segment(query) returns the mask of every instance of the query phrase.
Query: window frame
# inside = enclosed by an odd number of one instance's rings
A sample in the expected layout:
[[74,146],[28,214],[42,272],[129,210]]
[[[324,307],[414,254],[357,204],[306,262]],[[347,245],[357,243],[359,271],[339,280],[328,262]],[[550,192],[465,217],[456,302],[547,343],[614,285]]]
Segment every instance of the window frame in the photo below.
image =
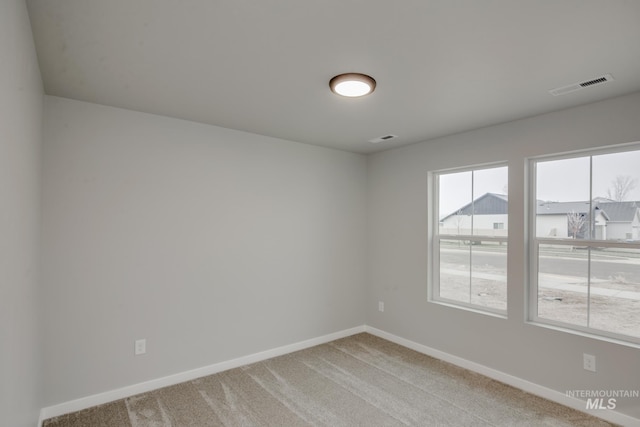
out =
[[[506,319],[508,314],[508,260],[509,256],[508,245],[508,227],[506,236],[473,235],[473,218],[470,227],[472,235],[462,234],[455,235],[445,234],[440,234],[440,226],[439,207],[440,193],[439,176],[447,174],[465,172],[473,172],[496,168],[506,167],[508,176],[509,165],[507,161],[494,162],[439,170],[428,172],[428,189],[431,193],[428,205],[428,243],[429,253],[427,265],[428,271],[428,302]],[[497,242],[506,244],[507,269],[505,271],[506,290],[505,299],[505,310],[442,297],[440,293],[440,244],[441,240],[449,240],[470,241],[470,251],[473,246],[473,242]],[[508,222],[509,214],[507,210],[507,224]],[[472,187],[472,202],[473,200],[473,185]]]
[[591,295],[591,250],[599,248],[623,248],[640,250],[640,242],[636,243],[625,242],[616,240],[596,240],[590,234],[589,239],[578,239],[580,246],[587,247],[587,278],[588,282],[587,295],[587,326],[580,325],[538,316],[539,289],[538,284],[539,267],[538,263],[540,245],[553,244],[567,246],[576,246],[576,239],[568,237],[537,237],[537,164],[546,161],[565,160],[583,157],[589,157],[589,210],[593,211],[593,156],[627,152],[640,150],[640,142],[626,144],[588,149],[569,152],[529,157],[526,162],[527,169],[528,193],[525,212],[527,219],[525,223],[527,227],[526,236],[528,278],[527,283],[526,321],[531,324],[563,331],[563,332],[581,335],[622,344],[636,346],[640,345],[640,337],[589,327]]

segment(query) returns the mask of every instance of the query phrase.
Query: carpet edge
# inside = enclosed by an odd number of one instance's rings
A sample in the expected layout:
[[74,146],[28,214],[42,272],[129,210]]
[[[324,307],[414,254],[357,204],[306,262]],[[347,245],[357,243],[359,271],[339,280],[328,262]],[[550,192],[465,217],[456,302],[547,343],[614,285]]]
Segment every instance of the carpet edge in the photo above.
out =
[[640,419],[612,410],[596,414],[585,411],[585,401],[567,396],[560,392],[483,365],[436,349],[384,331],[371,326],[365,325],[365,332],[421,353],[477,373],[532,394],[571,408],[581,412],[613,423],[631,427],[640,425]]
[[44,420],[122,399],[161,388],[177,384],[249,364],[261,361],[330,342],[366,331],[366,325],[361,325],[318,337],[305,340],[221,362],[190,370],[103,392],[73,400],[41,408],[37,427],[42,427]]

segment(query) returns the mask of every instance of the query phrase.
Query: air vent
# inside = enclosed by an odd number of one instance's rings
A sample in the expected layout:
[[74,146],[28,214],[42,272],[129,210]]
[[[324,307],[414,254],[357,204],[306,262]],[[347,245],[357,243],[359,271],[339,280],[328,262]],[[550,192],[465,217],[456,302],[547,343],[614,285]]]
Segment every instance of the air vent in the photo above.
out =
[[549,91],[552,95],[557,96],[562,95],[580,90],[585,88],[604,83],[615,80],[610,74],[607,74],[590,80],[561,87],[550,90]]
[[596,84],[607,82],[608,80],[606,76],[605,76],[603,77],[602,77],[585,82],[580,83],[581,88],[582,87],[587,87]]
[[397,135],[388,134],[388,135],[381,136],[370,140],[368,141],[375,144],[391,140],[392,139],[394,139],[398,137]]

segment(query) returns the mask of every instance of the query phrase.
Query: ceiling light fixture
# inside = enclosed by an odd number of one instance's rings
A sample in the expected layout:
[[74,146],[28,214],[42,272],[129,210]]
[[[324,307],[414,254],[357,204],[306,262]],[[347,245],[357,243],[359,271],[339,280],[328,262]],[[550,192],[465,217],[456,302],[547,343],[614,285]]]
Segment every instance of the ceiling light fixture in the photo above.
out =
[[360,97],[372,93],[376,86],[376,81],[371,77],[367,75],[358,73],[346,73],[335,76],[331,79],[329,84],[332,91],[333,92],[339,95],[347,97]]

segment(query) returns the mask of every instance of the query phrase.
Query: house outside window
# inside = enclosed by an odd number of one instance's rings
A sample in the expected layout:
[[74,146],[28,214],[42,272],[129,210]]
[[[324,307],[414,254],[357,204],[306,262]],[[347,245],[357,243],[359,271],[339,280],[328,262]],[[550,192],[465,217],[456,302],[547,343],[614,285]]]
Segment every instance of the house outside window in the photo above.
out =
[[429,200],[431,221],[430,234],[431,257],[429,261],[430,272],[429,289],[430,301],[505,316],[507,311],[507,249],[508,227],[508,201],[505,192],[508,182],[508,167],[504,164],[433,172],[429,173],[432,195]]
[[532,322],[634,343],[640,343],[640,311],[637,307],[640,300],[640,236],[638,232],[640,215],[640,145],[632,145],[567,155],[543,157],[530,160],[530,164],[529,239],[530,245],[529,318]]

